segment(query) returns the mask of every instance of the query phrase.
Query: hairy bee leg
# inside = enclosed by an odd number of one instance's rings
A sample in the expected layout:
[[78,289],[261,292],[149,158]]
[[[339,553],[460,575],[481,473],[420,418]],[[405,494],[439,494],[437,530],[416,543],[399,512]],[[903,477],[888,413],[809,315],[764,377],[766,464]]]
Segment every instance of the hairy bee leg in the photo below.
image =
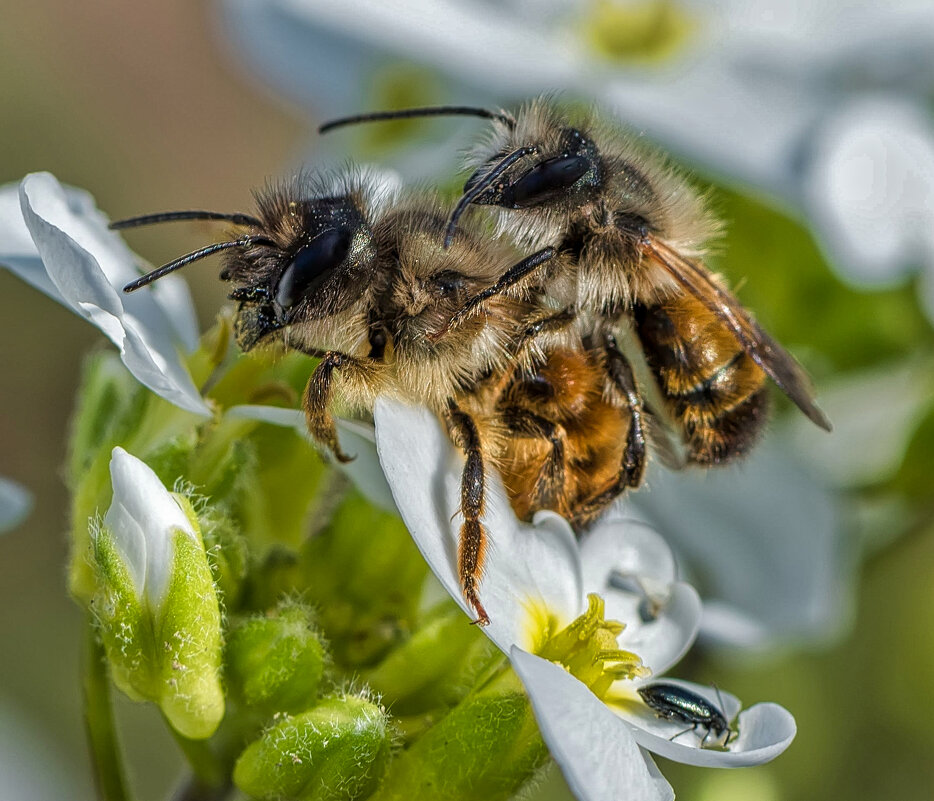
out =
[[463,450],[466,460],[462,475],[460,511],[463,519],[458,542],[458,572],[465,598],[477,614],[476,624],[484,626],[490,622],[489,616],[479,600],[479,585],[482,575],[487,542],[487,535],[481,521],[485,506],[485,475],[479,433],[475,422],[471,416],[459,408],[453,400],[449,400],[447,414],[448,420],[457,445]]
[[339,462],[346,463],[354,458],[344,453],[340,447],[334,421],[329,409],[332,391],[334,370],[360,366],[360,360],[337,351],[327,351],[324,355],[310,377],[303,396],[303,405],[309,430],[314,439],[326,446]]
[[443,336],[484,302],[490,298],[503,293],[516,284],[541,265],[553,258],[556,253],[555,249],[551,247],[546,247],[527,257],[509,269],[491,286],[470,298],[456,311],[442,328],[430,334],[428,339],[435,341]]
[[624,396],[630,412],[630,425],[623,451],[622,461],[618,475],[603,488],[579,504],[569,522],[579,532],[583,530],[611,503],[626,489],[637,487],[641,484],[645,469],[646,457],[645,412],[630,364],[619,349],[614,337],[608,334],[604,338],[604,349],[607,371],[615,389]]
[[554,333],[562,331],[572,324],[576,319],[576,313],[573,306],[564,309],[554,314],[540,317],[532,321],[525,329],[517,341],[513,350],[515,356],[519,357],[526,351],[539,336],[549,333]]
[[548,506],[557,495],[556,488],[564,486],[566,476],[565,472],[566,460],[566,436],[563,426],[519,407],[511,406],[503,410],[503,420],[511,432],[535,438],[548,440],[551,445],[551,451],[541,469],[535,485],[535,493],[536,505],[540,508],[552,508]]
[[619,348],[615,339],[611,334],[605,334],[604,339],[604,349],[608,373],[615,387],[625,398],[628,405],[631,419],[623,455],[623,460],[619,480],[620,490],[625,487],[639,487],[645,471],[646,455],[645,413],[631,366]]

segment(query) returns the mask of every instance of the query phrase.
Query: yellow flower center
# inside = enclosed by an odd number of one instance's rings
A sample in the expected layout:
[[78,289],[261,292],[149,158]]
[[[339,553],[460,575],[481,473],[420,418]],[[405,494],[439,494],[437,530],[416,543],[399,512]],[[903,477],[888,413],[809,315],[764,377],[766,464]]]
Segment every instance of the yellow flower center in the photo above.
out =
[[662,61],[670,57],[685,45],[695,25],[686,11],[673,0],[636,0],[632,2],[621,2],[617,0],[595,0],[583,21],[583,31],[586,41],[591,44],[596,52],[605,58],[617,63],[648,63]]
[[619,648],[617,639],[625,627],[623,623],[613,620],[606,620],[604,600],[598,595],[591,593],[588,597],[588,609],[571,623],[553,634],[547,632],[545,642],[535,650],[537,655],[563,666],[601,699],[605,699],[611,686],[619,680],[647,676],[652,672],[643,665],[640,657],[634,653]]

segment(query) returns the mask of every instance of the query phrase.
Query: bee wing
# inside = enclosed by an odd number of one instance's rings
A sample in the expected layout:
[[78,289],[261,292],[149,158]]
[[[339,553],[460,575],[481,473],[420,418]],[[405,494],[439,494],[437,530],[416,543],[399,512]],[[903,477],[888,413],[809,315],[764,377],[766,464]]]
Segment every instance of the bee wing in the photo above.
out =
[[757,324],[734,296],[715,282],[706,268],[700,264],[685,258],[669,246],[648,233],[640,242],[643,254],[650,258],[727,325],[746,352],[812,422],[829,432],[832,427],[830,421],[814,401],[814,394],[807,374],[798,362],[776,341]]

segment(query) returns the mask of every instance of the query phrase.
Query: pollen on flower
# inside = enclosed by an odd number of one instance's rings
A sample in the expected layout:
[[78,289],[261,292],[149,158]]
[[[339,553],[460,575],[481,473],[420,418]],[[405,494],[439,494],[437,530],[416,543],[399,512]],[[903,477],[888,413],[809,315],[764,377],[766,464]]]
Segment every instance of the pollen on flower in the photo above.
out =
[[588,687],[598,697],[603,698],[614,683],[620,680],[647,676],[651,673],[637,654],[619,648],[617,639],[626,626],[618,621],[605,619],[605,606],[603,597],[591,593],[588,597],[588,609],[568,625],[550,636],[536,652],[538,656],[561,665]]

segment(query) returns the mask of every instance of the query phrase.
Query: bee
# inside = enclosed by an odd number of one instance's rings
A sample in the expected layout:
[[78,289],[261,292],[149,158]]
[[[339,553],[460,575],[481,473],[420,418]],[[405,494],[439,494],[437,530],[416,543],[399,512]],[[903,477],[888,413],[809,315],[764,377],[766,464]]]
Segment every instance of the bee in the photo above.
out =
[[[116,229],[172,220],[198,219],[227,221],[242,232],[181,257],[129,283],[123,291],[132,292],[181,267],[217,252],[224,252],[222,279],[234,285],[229,297],[239,303],[234,326],[241,350],[274,344],[318,358],[303,395],[302,404],[311,435],[342,462],[351,459],[340,447],[332,414],[335,405],[351,415],[370,411],[378,394],[429,407],[445,421],[453,439],[465,452],[461,499],[462,521],[458,563],[464,594],[482,624],[490,621],[478,597],[487,539],[483,526],[485,471],[481,436],[474,418],[459,406],[458,398],[469,397],[479,382],[508,368],[512,344],[523,337],[533,306],[508,291],[555,255],[546,247],[517,262],[513,248],[491,237],[477,224],[461,227],[446,248],[442,246],[448,215],[436,197],[426,194],[385,195],[362,174],[348,173],[333,184],[305,175],[257,194],[255,215],[192,211],[147,215],[112,223]],[[465,306],[472,310],[453,327],[448,323]]]
[[[767,417],[767,379],[771,379],[815,425],[829,431],[831,423],[815,403],[808,376],[792,356],[767,334],[703,262],[717,225],[700,195],[660,157],[592,116],[577,121],[548,100],[536,99],[513,113],[463,107],[441,107],[361,115],[335,120],[321,127],[322,132],[347,124],[414,116],[473,115],[490,121],[486,138],[469,152],[468,166],[473,170],[446,228],[445,243],[450,243],[465,212],[474,205],[494,208],[499,229],[524,248],[553,247],[558,254],[536,277],[539,296],[559,308],[574,307],[586,332],[606,341],[604,357],[618,364],[627,359],[605,336],[631,329],[663,398],[664,409],[655,410],[673,422],[686,446],[686,461],[703,465],[719,465],[748,452],[762,430]],[[643,460],[647,452],[644,437],[635,446]],[[629,411],[644,412],[640,401]],[[466,312],[462,310],[451,321],[456,324]]]

